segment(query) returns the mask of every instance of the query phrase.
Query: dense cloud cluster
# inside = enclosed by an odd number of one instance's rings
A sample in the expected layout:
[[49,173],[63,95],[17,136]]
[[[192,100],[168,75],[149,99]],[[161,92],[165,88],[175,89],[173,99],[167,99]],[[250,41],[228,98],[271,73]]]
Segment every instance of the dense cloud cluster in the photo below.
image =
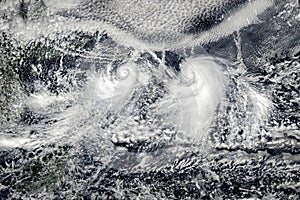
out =
[[[247,18],[247,8],[257,9],[257,15],[270,5],[271,1],[223,0],[201,0],[129,1],[87,1],[75,0],[57,1],[28,0],[16,1],[0,0],[0,199],[73,199],[229,199],[251,198],[266,199],[299,199],[300,144],[299,123],[299,10],[293,1],[279,2],[260,16],[261,22],[245,27],[242,21],[234,21],[237,12],[246,13],[242,18]],[[184,132],[181,123],[197,125],[201,113],[178,120],[184,112],[181,108],[189,109],[188,113],[196,113],[197,108],[196,93],[189,92],[191,86],[201,80],[195,76],[183,76],[190,60],[199,62],[196,66],[199,73],[205,72],[200,62],[208,61],[201,58],[207,58],[221,69],[215,71],[224,76],[224,95],[218,103],[208,130],[197,132],[199,137]],[[158,44],[151,50],[135,46],[132,37],[144,44]],[[186,95],[187,99],[174,94]],[[231,34],[237,28],[242,30]],[[205,140],[196,140],[202,136]]]

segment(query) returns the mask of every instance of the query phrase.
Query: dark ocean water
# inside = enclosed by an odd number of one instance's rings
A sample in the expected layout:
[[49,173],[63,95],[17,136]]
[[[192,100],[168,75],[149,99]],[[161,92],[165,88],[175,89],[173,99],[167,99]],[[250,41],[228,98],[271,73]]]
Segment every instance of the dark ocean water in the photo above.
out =
[[[255,21],[250,15],[248,24],[242,26],[238,25],[230,32],[236,18],[232,15],[231,22],[219,30],[226,18],[241,9],[246,1],[221,1],[220,5],[213,1],[206,1],[192,6],[182,1],[170,4],[165,11],[164,1],[151,2],[143,1],[132,2],[67,0],[63,2],[55,1],[16,1],[0,0],[0,199],[296,199],[300,199],[300,133],[299,129],[300,39],[300,11],[298,1],[278,1],[262,11],[264,0],[249,12],[259,14]],[[194,12],[199,14],[188,19],[189,14]],[[207,35],[204,31],[218,30]],[[164,32],[159,32],[159,26],[163,27]],[[203,9],[207,5],[208,15]],[[140,4],[144,7],[136,11]],[[217,11],[210,11],[215,6]]]

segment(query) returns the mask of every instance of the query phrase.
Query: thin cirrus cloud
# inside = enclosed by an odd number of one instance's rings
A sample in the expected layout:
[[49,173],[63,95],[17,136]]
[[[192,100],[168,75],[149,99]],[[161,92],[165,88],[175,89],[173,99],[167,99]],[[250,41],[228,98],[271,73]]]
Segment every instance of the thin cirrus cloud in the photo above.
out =
[[67,0],[63,2],[54,0],[45,2],[40,1],[24,3],[21,8],[19,3],[6,2],[2,3],[3,9],[8,8],[22,9],[20,18],[24,18],[26,22],[25,24],[20,19],[10,25],[21,37],[30,39],[39,35],[47,35],[59,31],[65,31],[81,29],[85,31],[105,30],[115,41],[125,46],[130,46],[136,49],[161,50],[182,48],[200,45],[214,41],[231,34],[235,31],[256,21],[258,16],[273,4],[274,0],[256,0],[252,1],[244,0],[225,0],[221,1],[213,0],[206,0],[178,1],[168,0],[158,1],[141,0],[131,1],[127,0],[121,1],[115,0],[95,1]]

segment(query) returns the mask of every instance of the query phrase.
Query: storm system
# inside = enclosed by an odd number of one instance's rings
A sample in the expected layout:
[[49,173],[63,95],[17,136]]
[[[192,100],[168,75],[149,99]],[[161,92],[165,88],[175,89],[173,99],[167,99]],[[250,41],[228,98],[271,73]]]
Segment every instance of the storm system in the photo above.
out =
[[0,199],[265,199],[300,199],[300,124],[299,120],[300,50],[300,3],[294,0],[72,0],[0,0]]

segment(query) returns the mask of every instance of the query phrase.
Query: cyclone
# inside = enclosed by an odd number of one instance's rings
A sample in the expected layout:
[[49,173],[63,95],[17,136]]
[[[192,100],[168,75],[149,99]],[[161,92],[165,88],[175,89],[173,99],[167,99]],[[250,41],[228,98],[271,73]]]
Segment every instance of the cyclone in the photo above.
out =
[[299,31],[299,9],[294,1],[258,0],[193,0],[187,1],[175,0],[121,0],[73,0],[57,1],[0,0],[0,199],[231,199],[297,199],[299,188],[299,90],[299,42],[297,38]]

